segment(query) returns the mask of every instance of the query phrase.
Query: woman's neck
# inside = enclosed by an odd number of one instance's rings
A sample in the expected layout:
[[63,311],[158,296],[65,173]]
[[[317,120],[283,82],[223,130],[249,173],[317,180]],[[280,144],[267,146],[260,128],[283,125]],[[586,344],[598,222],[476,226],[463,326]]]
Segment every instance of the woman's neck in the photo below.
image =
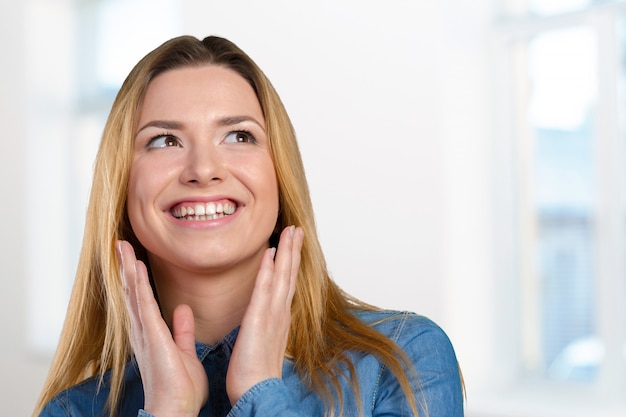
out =
[[179,305],[184,304],[189,305],[193,311],[195,324],[196,340],[208,344],[214,344],[221,340],[236,327],[240,325],[251,296],[259,266],[254,261],[248,265],[212,274],[201,274],[170,267],[166,268],[162,267],[152,271],[159,303],[164,320],[171,327],[173,310]]

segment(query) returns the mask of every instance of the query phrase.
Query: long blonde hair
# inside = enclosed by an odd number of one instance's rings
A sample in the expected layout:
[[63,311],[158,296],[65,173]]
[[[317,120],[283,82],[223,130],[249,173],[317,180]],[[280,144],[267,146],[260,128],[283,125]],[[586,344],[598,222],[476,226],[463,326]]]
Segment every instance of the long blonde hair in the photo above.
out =
[[301,263],[292,310],[292,321],[286,354],[293,359],[296,368],[311,389],[320,395],[330,410],[334,410],[336,400],[343,406],[340,385],[341,377],[351,381],[353,393],[358,397],[358,381],[345,374],[344,367],[354,376],[354,367],[346,352],[355,351],[374,355],[396,376],[407,398],[414,415],[418,415],[416,400],[411,390],[412,367],[401,349],[392,341],[359,320],[352,313],[354,309],[370,310],[374,308],[348,296],[330,278],[318,238],[305,174],[293,127],[278,95],[269,81],[255,63],[233,43],[218,37],[208,37],[201,41],[191,36],[182,36],[166,42],[143,58],[130,73],[118,93],[105,127],[96,160],[82,248],[71,298],[59,344],[47,379],[35,410],[34,416],[58,393],[89,377],[111,373],[108,403],[110,416],[114,415],[121,397],[123,370],[132,354],[129,338],[129,324],[114,246],[117,239],[123,239],[132,242],[139,257],[145,260],[145,251],[134,235],[126,214],[127,183],[132,160],[134,133],[140,108],[148,85],[155,76],[166,71],[186,66],[219,65],[231,69],[248,81],[255,91],[263,111],[279,187],[280,210],[275,231],[293,224],[303,227],[306,237],[301,254]]

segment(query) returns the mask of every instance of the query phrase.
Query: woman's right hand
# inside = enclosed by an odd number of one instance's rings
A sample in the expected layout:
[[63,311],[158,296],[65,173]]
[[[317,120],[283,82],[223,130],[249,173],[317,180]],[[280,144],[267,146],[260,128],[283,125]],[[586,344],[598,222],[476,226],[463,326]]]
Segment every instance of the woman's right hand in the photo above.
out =
[[208,380],[203,367],[196,355],[194,318],[190,306],[180,305],[173,312],[172,333],[164,321],[150,285],[147,270],[143,262],[137,260],[133,248],[128,242],[118,241],[117,246],[124,289],[126,306],[130,315],[131,343],[140,371],[145,395],[144,410],[157,417],[174,417],[197,416],[202,406],[206,403],[209,394]]

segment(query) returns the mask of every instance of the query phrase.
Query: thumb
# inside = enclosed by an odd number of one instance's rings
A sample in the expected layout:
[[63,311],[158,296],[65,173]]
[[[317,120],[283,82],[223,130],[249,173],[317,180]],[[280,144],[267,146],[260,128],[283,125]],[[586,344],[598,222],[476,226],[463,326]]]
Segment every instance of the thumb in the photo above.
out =
[[195,339],[195,326],[193,313],[189,305],[181,304],[174,309],[173,314],[172,326],[173,338],[177,346],[184,352],[196,356]]

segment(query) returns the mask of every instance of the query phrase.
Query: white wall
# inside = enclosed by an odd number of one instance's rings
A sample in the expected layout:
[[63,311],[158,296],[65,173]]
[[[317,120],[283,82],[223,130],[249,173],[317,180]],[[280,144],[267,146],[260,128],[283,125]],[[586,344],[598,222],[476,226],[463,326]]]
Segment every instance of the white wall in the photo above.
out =
[[244,9],[238,2],[201,5],[197,2],[185,2],[190,6],[185,16],[185,26],[197,37],[215,34],[232,39],[258,61],[281,95],[296,127],[311,187],[321,237],[333,275],[346,290],[368,301],[388,307],[416,310],[440,319],[444,316],[442,287],[441,232],[443,224],[442,141],[440,133],[437,58],[441,35],[441,20],[438,2],[387,2],[383,8],[378,2],[355,1],[334,2],[249,2]]
[[24,133],[26,124],[32,122],[25,111],[25,66],[23,7],[22,2],[3,2],[0,6],[0,50],[2,54],[2,63],[0,67],[0,125],[2,129],[0,160],[0,193],[2,200],[0,207],[0,330],[1,334],[0,355],[0,416],[25,416],[30,414],[48,366],[48,359],[34,356],[26,349],[26,326],[28,314],[26,302],[26,281],[25,274],[27,257],[23,250],[26,244],[24,232],[28,219],[23,215],[25,197],[24,166],[26,158]]
[[[298,133],[317,215],[319,231],[333,275],[345,290],[369,302],[386,307],[417,311],[438,321],[452,338],[472,392],[472,380],[480,380],[490,350],[484,348],[490,337],[490,294],[481,290],[490,286],[490,232],[489,155],[487,44],[490,0],[473,0],[472,7],[448,0],[368,2],[354,0],[302,2],[272,0],[261,2],[212,2],[182,0],[185,32],[201,37],[212,33],[233,39],[261,65],[281,95]],[[24,27],[18,18],[22,6],[17,2],[0,6],[1,49],[5,54],[0,81],[0,120],[4,129],[0,166],[3,181],[0,186],[6,202],[1,205],[0,267],[3,289],[0,293],[0,315],[3,343],[0,352],[0,415],[28,415],[43,380],[48,359],[39,360],[29,353],[26,343],[26,302],[23,230],[27,221],[19,210],[24,198],[25,124],[34,122],[24,113],[13,114],[4,109],[14,109],[25,86],[20,37]],[[16,57],[7,65],[7,55]]]

